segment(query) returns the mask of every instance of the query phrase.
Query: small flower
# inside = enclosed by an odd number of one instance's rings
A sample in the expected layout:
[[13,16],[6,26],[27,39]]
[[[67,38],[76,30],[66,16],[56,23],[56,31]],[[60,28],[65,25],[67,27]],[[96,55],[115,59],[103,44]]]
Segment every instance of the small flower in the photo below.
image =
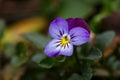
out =
[[89,28],[87,24],[83,19],[77,18],[70,18],[66,20],[62,18],[56,18],[56,19],[52,21],[49,28],[49,32],[51,36],[54,39],[48,43],[46,47],[44,53],[45,51],[45,54],[51,57],[55,57],[61,55],[67,56],[71,56],[73,53],[73,45],[80,45],[85,43],[89,41],[90,36],[90,32]]

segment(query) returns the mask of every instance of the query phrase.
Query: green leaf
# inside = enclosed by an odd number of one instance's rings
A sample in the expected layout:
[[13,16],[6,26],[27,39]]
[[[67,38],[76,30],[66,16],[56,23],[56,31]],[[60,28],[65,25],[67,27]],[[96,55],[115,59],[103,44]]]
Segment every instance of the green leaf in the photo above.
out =
[[5,28],[5,24],[4,20],[0,20],[0,39],[3,37],[3,33]]
[[89,60],[94,60],[98,59],[102,57],[102,52],[97,48],[92,48],[90,51],[88,56],[86,57],[85,58]]
[[71,74],[73,75],[67,80],[81,80],[81,76],[79,74],[75,73]]
[[89,43],[85,43],[87,44],[83,44],[82,46],[77,47],[78,53],[81,53],[85,55],[88,54],[90,46],[90,44]]
[[120,61],[115,61],[112,66],[114,66],[111,68],[115,71],[116,70],[120,70]]
[[39,61],[39,66],[45,68],[51,68],[54,64],[54,59],[49,57],[47,57],[44,59],[40,62]]
[[38,64],[38,66],[45,68],[51,68],[54,64],[54,59],[46,56],[46,55],[39,53],[35,54],[32,58],[32,61]]
[[[102,8],[100,9],[99,13],[94,16],[92,20],[91,18],[90,26],[91,30],[95,33],[101,32],[100,31],[101,27],[101,23],[102,19],[106,18],[108,16],[113,12],[114,12],[117,7],[116,2],[116,0],[103,0],[98,2],[100,3],[98,4],[102,4]],[[117,2],[118,4],[120,3],[118,2]]]
[[32,61],[39,64],[42,60],[46,58],[46,56],[44,54],[39,53],[35,54],[32,58]]
[[94,16],[90,23],[90,27],[91,29],[94,33],[98,33],[101,27],[101,20],[110,14],[107,12],[102,12]]
[[26,57],[27,48],[23,42],[18,42],[16,45],[16,54],[19,56],[24,57],[22,58]]
[[120,4],[120,0],[115,0],[112,7],[116,9],[114,10],[119,10],[120,9],[120,5],[118,4]]
[[31,42],[31,43],[39,49],[44,49],[45,46],[50,39],[48,36],[46,36],[36,33],[28,33],[30,34],[25,34],[22,36]]
[[10,43],[6,43],[4,46],[4,50],[5,56],[8,58],[12,58],[10,57],[14,56],[15,52],[15,45],[14,45]]
[[119,69],[120,71],[120,62],[117,58],[116,56],[112,56],[110,57],[109,57],[105,63],[107,63],[105,65],[109,68],[107,69],[113,70],[114,70],[114,71]]
[[32,57],[32,61],[36,63],[41,67],[46,68],[51,68],[52,67],[54,63],[54,59],[46,56],[46,55],[39,53],[36,54]]
[[86,61],[85,60],[81,66],[82,73],[81,78],[81,80],[90,80],[92,77],[92,69],[90,65],[91,64]]
[[72,76],[67,80],[90,80],[92,77],[92,69],[90,65],[91,64],[85,61],[82,61],[80,68],[81,72],[81,75],[77,74],[78,73],[73,73]]
[[115,32],[111,31],[106,31],[108,32],[105,32],[99,35],[98,36],[97,34],[96,43],[97,41],[96,46],[103,51],[104,50],[111,44],[115,36]]
[[45,80],[46,76],[45,72],[38,71],[40,72],[38,73],[37,73],[35,77],[38,79],[36,80]]
[[14,56],[13,55],[11,62],[12,66],[16,67],[20,67],[22,64],[26,62],[26,59],[20,58],[22,57]]
[[81,0],[73,0],[75,1],[71,0],[64,0],[63,5],[61,9],[61,11],[60,11],[58,16],[60,16],[66,18],[75,17],[79,17],[84,18],[88,16],[92,10],[92,6],[89,2],[88,4],[87,1]]
[[89,43],[85,43],[85,44],[78,46],[75,48],[77,52],[77,53],[80,58],[88,55],[89,53],[90,48],[91,50],[91,44]]
[[55,58],[58,62],[64,62],[66,60],[66,56],[59,56]]
[[112,56],[110,57],[106,60],[106,64],[109,66],[113,65],[113,64],[116,60],[116,56]]
[[79,59],[93,60],[94,60],[98,59],[102,57],[102,53],[100,49],[93,47],[92,49],[92,45],[91,47],[90,43],[87,43],[81,46],[78,46],[76,50],[77,50],[77,54]]

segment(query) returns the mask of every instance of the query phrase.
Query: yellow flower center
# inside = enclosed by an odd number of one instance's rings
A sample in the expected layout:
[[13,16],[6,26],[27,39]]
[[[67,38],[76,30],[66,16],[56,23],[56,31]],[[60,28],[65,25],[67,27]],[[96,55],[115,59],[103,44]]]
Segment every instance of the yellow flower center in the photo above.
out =
[[61,38],[60,44],[63,46],[67,45],[70,41],[70,39],[69,35],[65,35],[67,34],[63,35],[62,40]]

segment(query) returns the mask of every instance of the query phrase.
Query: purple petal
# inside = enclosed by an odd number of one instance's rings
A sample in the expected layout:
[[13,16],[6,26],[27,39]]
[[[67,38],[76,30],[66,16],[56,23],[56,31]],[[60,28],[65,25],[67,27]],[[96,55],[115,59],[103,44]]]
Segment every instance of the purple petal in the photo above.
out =
[[61,40],[55,39],[54,39],[48,43],[44,51],[47,56],[51,57],[55,57],[61,55],[67,56],[71,56],[73,52],[73,45],[71,44],[69,44],[65,46],[61,46],[59,42]]
[[68,24],[66,20],[62,18],[57,18],[50,23],[49,32],[52,37],[55,38],[59,39],[64,33],[68,33]]
[[73,45],[71,44],[67,44],[67,45],[62,47],[60,53],[60,55],[69,56],[71,56],[73,53]]
[[54,39],[48,43],[44,51],[46,55],[51,56],[49,57],[54,57],[58,56],[61,48],[59,45],[59,41],[61,40]]
[[85,43],[89,41],[90,35],[90,33],[85,29],[81,27],[77,27],[72,29],[71,29],[69,33],[71,38],[71,43],[74,45],[80,45]]
[[73,28],[78,27],[78,26],[83,28],[86,29],[90,34],[90,30],[88,25],[84,19],[78,18],[71,18],[67,19],[67,21],[69,26],[69,30]]

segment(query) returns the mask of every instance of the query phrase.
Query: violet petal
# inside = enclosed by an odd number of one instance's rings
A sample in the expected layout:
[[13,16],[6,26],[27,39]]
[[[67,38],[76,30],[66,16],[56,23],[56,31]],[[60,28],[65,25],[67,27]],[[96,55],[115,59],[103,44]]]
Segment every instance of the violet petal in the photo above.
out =
[[80,45],[85,43],[89,41],[90,35],[90,33],[85,29],[81,27],[77,27],[72,29],[71,29],[69,33],[71,38],[71,43],[74,45]]
[[64,33],[68,33],[68,24],[66,20],[62,18],[57,18],[50,23],[49,32],[52,37],[55,38],[59,39]]
[[68,18],[67,20],[69,28],[69,30],[73,28],[78,27],[78,26],[83,28],[86,29],[90,34],[90,30],[88,25],[84,19],[78,18]]
[[49,42],[45,48],[45,50],[44,51],[47,56],[54,57],[58,56],[61,48],[59,45],[59,40],[57,39],[53,39],[53,40]]

